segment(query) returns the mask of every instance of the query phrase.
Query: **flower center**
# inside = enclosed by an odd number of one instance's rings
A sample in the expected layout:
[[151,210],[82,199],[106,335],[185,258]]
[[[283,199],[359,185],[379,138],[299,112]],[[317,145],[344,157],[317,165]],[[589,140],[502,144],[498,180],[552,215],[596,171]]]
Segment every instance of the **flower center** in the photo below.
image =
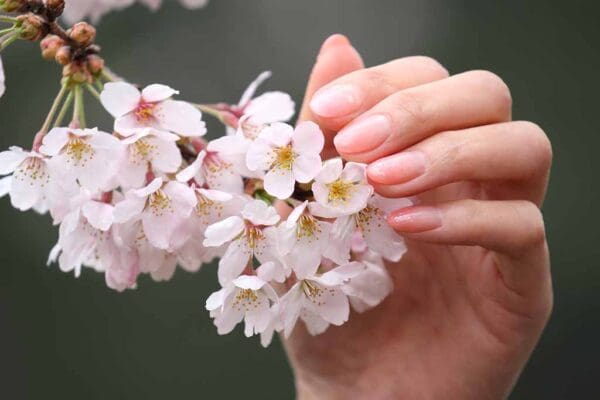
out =
[[328,199],[329,202],[340,203],[344,203],[348,201],[354,191],[354,187],[353,183],[339,179],[327,185],[329,190]]
[[156,107],[156,103],[140,103],[134,111],[134,114],[138,122],[146,122],[154,117],[154,111]]
[[27,179],[34,181],[40,180],[42,186],[49,181],[49,176],[46,170],[45,165],[41,158],[35,157],[29,157],[23,162],[15,172],[13,176],[16,179],[22,180]]
[[316,234],[314,233],[320,233],[321,229],[318,223],[315,218],[309,215],[302,215],[299,220],[297,226],[297,239],[306,238],[310,238]]
[[131,153],[134,163],[138,163],[142,161],[148,161],[156,150],[157,146],[150,143],[146,139],[141,139],[137,141],[131,147]]
[[357,214],[356,213],[355,219],[357,227],[363,231],[363,232],[367,232],[371,230],[371,226],[374,218],[377,222],[377,228],[381,227],[381,221],[384,217],[384,212],[378,208],[371,205],[367,205],[366,207]]
[[259,299],[257,292],[251,289],[239,289],[232,304],[232,307],[238,310],[245,309],[245,310],[254,309],[258,307]]
[[275,149],[275,159],[274,166],[278,167],[285,170],[291,170],[295,159],[296,155],[292,148],[291,144],[286,146]]
[[158,216],[162,216],[166,212],[172,212],[171,201],[170,197],[160,189],[150,195],[149,200],[149,206],[153,215]]
[[70,140],[66,148],[66,154],[69,159],[74,165],[78,166],[83,165],[94,156],[94,150],[90,145],[80,138],[77,137]]
[[251,226],[246,229],[246,234],[248,245],[251,249],[255,249],[259,243],[260,242],[265,239],[265,237],[262,232],[260,228],[253,226]]
[[205,223],[209,223],[209,218],[213,215],[218,219],[222,218],[223,207],[224,208],[222,203],[211,200],[201,194],[197,193],[196,195],[197,199],[197,204],[195,210],[198,217],[202,218]]

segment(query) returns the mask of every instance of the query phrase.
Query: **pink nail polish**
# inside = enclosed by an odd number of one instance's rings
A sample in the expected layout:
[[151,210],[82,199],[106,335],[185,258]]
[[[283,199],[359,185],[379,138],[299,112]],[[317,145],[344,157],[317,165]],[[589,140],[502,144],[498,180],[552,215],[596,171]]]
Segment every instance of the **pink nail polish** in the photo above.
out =
[[378,160],[368,166],[368,177],[373,181],[380,184],[389,185],[405,183],[422,175],[426,172],[428,162],[424,154],[418,151],[404,152]]
[[354,154],[372,150],[384,143],[391,133],[392,127],[391,121],[388,116],[381,114],[376,114],[360,118],[341,130],[334,138],[334,143],[338,151],[342,153]]
[[328,118],[341,117],[352,113],[358,110],[362,103],[362,98],[358,88],[352,85],[341,84],[319,89],[310,102],[310,109],[317,115]]
[[388,220],[392,227],[397,231],[407,233],[417,233],[429,231],[438,228],[442,226],[442,215],[440,210],[433,207],[417,206],[399,210],[391,214]]

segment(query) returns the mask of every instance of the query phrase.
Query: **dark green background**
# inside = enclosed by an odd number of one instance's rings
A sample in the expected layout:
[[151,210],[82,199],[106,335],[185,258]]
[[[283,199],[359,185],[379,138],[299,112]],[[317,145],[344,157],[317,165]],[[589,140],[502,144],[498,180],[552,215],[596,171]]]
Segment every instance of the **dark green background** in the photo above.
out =
[[[181,90],[185,99],[200,101],[236,100],[249,81],[264,69],[273,69],[274,77],[266,87],[288,90],[298,102],[321,41],[332,32],[347,33],[369,65],[408,55],[423,54],[437,58],[453,73],[479,68],[490,69],[502,76],[513,90],[516,118],[536,121],[545,128],[554,143],[555,161],[545,214],[552,254],[556,303],[553,318],[511,399],[567,399],[599,398],[600,287],[597,204],[599,199],[598,178],[600,60],[598,10],[591,2],[544,1],[537,4],[527,1],[429,1],[213,0],[206,9],[192,13],[170,3],[155,15],[140,7],[106,17],[99,26],[99,40],[109,65],[116,71],[139,83],[163,82]],[[4,198],[0,207],[0,399],[92,399],[237,398],[288,399],[294,396],[292,376],[279,343],[264,351],[255,339],[245,341],[239,333],[219,338],[202,304],[216,284],[212,265],[194,276],[180,271],[170,283],[157,284],[142,278],[138,290],[119,295],[105,288],[103,276],[87,270],[78,281],[54,267],[45,267],[47,253],[56,240],[56,230],[50,226],[48,218],[15,211]],[[57,67],[40,60],[36,47],[20,42],[3,54],[9,80],[8,92],[0,101],[0,148],[15,144],[28,146],[57,88]],[[91,102],[89,119],[108,129],[108,118]],[[213,124],[213,135],[221,131]]]

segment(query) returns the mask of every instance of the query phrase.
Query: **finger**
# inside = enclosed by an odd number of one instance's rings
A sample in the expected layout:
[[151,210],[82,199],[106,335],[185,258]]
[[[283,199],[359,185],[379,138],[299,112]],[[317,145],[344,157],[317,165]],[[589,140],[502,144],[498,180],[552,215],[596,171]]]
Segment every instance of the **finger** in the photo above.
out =
[[436,61],[428,57],[417,56],[398,59],[379,66],[359,70],[339,78],[317,91],[310,101],[310,107],[318,123],[323,127],[333,130],[338,130],[347,123],[372,107],[386,97],[400,90],[412,87],[448,77],[448,71]]
[[471,71],[438,81],[397,92],[383,100],[359,118],[343,128],[335,138],[335,144],[338,151],[347,159],[360,162],[369,162],[402,150],[436,133],[448,130],[461,129],[493,123],[509,121],[511,117],[511,97],[507,86],[499,77],[487,71]]
[[538,126],[529,122],[520,121],[482,126],[464,130],[444,132],[430,137],[402,152],[380,159],[369,165],[367,171],[369,179],[379,194],[386,197],[409,197],[453,182],[466,181],[481,181],[490,183],[491,194],[494,199],[526,199],[540,205],[545,194],[552,157],[551,145],[544,131]]
[[538,207],[528,201],[494,201],[460,200],[441,204],[434,206],[415,206],[393,212],[387,220],[395,230],[411,240],[448,245],[480,246],[499,253],[497,264],[505,284],[514,290],[525,293],[532,288],[549,284],[548,258],[543,217]]
[[348,39],[344,35],[338,34],[333,34],[324,41],[310,76],[303,104],[299,116],[299,121],[310,120],[315,119],[308,105],[308,102],[317,90],[337,78],[365,67],[360,55],[352,46]]

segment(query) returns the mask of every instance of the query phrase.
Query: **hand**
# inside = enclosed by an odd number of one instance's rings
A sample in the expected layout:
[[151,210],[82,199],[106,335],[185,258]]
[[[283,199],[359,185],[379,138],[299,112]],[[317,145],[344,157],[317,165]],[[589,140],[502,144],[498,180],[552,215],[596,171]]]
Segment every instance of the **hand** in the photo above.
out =
[[532,122],[512,122],[510,91],[500,78],[487,71],[472,71],[450,77],[443,67],[427,57],[407,57],[365,70],[359,55],[342,35],[334,35],[324,43],[310,81],[301,119],[314,119],[328,133],[330,155],[337,151],[344,159],[368,163],[368,177],[378,193],[388,197],[415,197],[417,205],[390,214],[389,223],[406,238],[408,251],[400,263],[388,266],[396,291],[378,307],[366,313],[352,315],[349,322],[341,327],[331,327],[322,335],[313,337],[299,327],[285,344],[293,367],[300,399],[503,399],[509,393],[531,353],[549,317],[553,305],[548,251],[541,212],[552,157],[550,144],[544,132]]

